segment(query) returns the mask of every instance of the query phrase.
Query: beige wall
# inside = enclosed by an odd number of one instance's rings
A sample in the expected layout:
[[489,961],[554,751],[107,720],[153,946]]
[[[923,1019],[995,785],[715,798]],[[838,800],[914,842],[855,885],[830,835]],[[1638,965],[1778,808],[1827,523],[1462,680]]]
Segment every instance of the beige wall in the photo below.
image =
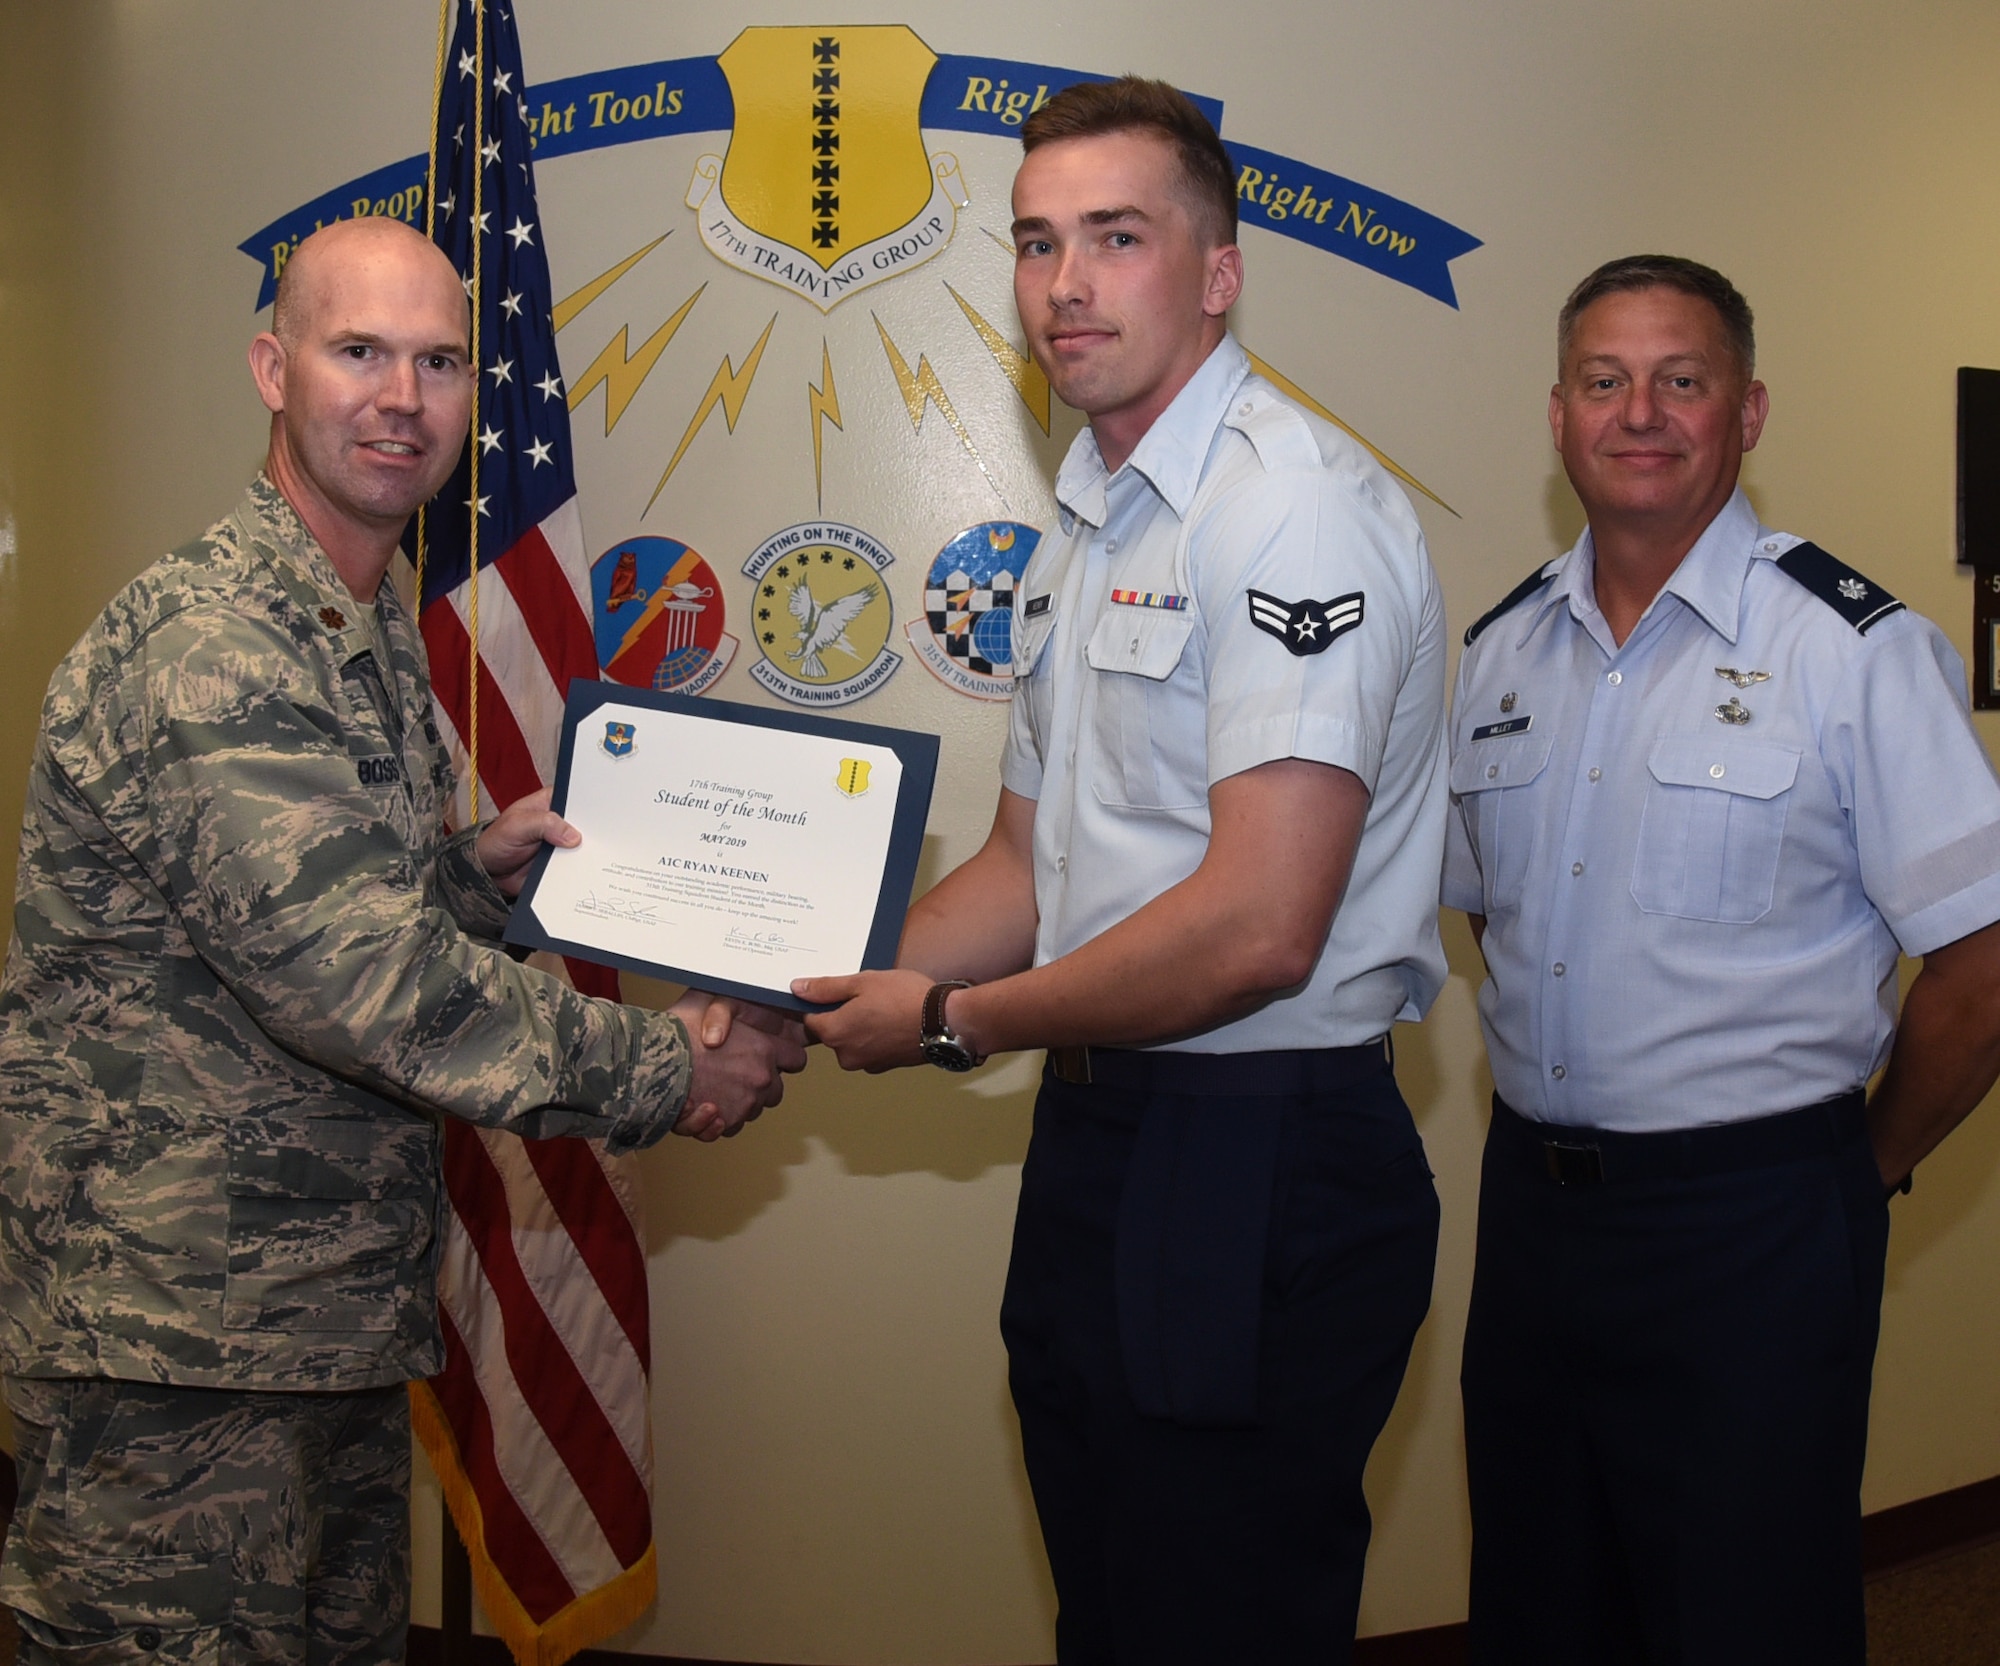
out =
[[[1029,0],[1003,9],[917,0],[898,10],[694,8],[639,0],[519,0],[531,79],[720,49],[746,23],[907,21],[936,49],[1159,74],[1227,101],[1225,133],[1393,192],[1487,240],[1456,266],[1461,311],[1260,229],[1245,235],[1250,288],[1235,321],[1245,341],[1428,481],[1459,513],[1420,506],[1458,627],[1578,529],[1542,429],[1553,312],[1568,284],[1602,257],[1659,246],[1714,261],[1757,306],[1774,414],[1747,481],[1766,520],[1810,534],[1967,640],[1969,582],[1952,567],[1952,368],[2000,362],[2000,17],[1988,0],[1690,0],[1671,8],[1589,0],[1385,0],[1086,8]],[[817,1064],[778,1113],[722,1149],[663,1148],[645,1157],[655,1309],[662,1600],[623,1643],[650,1652],[796,1662],[1015,1662],[1049,1658],[1052,1606],[1020,1468],[994,1321],[1035,1070],[1014,1059],[974,1077],[847,1081]],[[271,0],[0,0],[0,824],[12,825],[40,690],[55,659],[121,580],[222,511],[261,453],[262,421],[241,364],[256,276],[233,245],[272,216],[425,143],[434,15],[422,0],[277,5]],[[609,441],[594,398],[576,417],[592,549],[641,529],[689,538],[725,578],[764,533],[813,513],[803,391],[827,339],[850,420],[828,439],[827,509],[891,543],[900,620],[943,538],[996,509],[988,487],[935,415],[913,436],[873,340],[872,306],[909,356],[930,355],[1018,513],[1043,521],[1050,456],[935,283],[902,280],[819,316],[703,254],[679,202],[698,141],[669,140],[551,161],[540,179],[559,293],[671,226],[676,237],[563,335],[572,375],[627,321],[638,339],[705,276],[714,291]],[[1486,1080],[1472,1008],[1478,959],[1457,919],[1446,922],[1455,974],[1429,1024],[1398,1034],[1400,1069],[1436,1166],[1446,1217],[1435,1308],[1370,1480],[1379,1529],[1363,1610],[1370,1632],[1459,1617],[1467,1543],[1455,1387]],[[1897,1212],[1866,1502],[1875,1508],[2000,1472],[1993,1264],[2000,1247],[2000,1122],[1989,1109],[1930,1164]],[[990,809],[1000,719],[909,666],[853,715],[945,734],[926,876],[968,855]],[[938,271],[1005,324],[1006,262],[977,229],[1004,226],[1008,146],[953,133],[975,200]],[[740,358],[774,310],[780,328],[735,435],[706,430],[652,518],[636,513],[723,351]],[[437,1611],[427,1524],[418,1616]],[[739,663],[719,692],[753,698]]]

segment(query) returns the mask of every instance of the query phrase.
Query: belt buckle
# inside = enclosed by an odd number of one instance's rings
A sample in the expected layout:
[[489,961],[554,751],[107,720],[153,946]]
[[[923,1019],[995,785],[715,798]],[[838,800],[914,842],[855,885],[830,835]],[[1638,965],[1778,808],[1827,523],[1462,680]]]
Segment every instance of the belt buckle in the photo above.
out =
[[1593,1144],[1577,1144],[1545,1139],[1542,1143],[1548,1175],[1556,1184],[1566,1186],[1601,1184],[1604,1178],[1601,1148]]
[[1090,1085],[1092,1081],[1089,1048],[1085,1046],[1053,1048],[1048,1051],[1048,1061],[1051,1072],[1057,1080],[1072,1085]]

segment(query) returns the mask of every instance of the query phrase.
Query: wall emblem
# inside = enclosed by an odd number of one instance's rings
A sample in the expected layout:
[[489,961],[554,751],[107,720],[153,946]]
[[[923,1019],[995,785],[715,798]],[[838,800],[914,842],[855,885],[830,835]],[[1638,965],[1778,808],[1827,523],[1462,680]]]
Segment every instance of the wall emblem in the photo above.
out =
[[1003,701],[1012,697],[1011,641],[1015,594],[1041,533],[1036,528],[1014,521],[991,521],[970,528],[947,543],[931,564],[924,589],[924,616],[905,625],[905,636],[923,664],[951,689],[974,698]]
[[740,644],[724,632],[725,610],[716,575],[695,551],[667,537],[641,536],[619,543],[593,563],[591,581],[596,653],[606,677],[629,686],[698,696],[714,685],[731,662]]
[[918,114],[937,56],[902,24],[852,27],[751,27],[716,58],[733,99],[734,121],[726,154],[699,157],[686,197],[707,248],[727,264],[803,295],[826,312],[850,294],[928,261],[951,242],[957,210],[968,202],[955,156],[926,153]]
[[765,689],[796,704],[815,707],[844,705],[875,691],[892,675],[901,659],[888,645],[893,623],[893,606],[883,572],[895,559],[887,549],[856,528],[830,522],[801,524],[773,535],[746,560],[743,571],[754,583],[751,618],[762,657],[750,668],[752,677]]

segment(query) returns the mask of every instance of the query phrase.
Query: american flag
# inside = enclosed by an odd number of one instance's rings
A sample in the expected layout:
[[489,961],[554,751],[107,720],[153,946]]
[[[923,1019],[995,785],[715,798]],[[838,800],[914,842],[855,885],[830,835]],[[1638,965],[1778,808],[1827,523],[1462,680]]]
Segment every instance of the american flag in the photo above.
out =
[[[655,1594],[648,1411],[649,1316],[636,1180],[629,1165],[580,1140],[529,1142],[447,1121],[444,1171],[451,1207],[440,1279],[445,1371],[412,1389],[415,1419],[471,1559],[475,1588],[522,1666],[552,1666],[636,1619]],[[421,578],[420,616],[440,719],[459,770],[458,822],[489,814],[553,779],[563,701],[572,676],[597,677],[587,562],[577,504],[566,397],[556,354],[550,278],[533,180],[521,53],[512,11],[490,0],[451,0],[453,33],[441,61],[431,191],[432,234],[462,273],[473,304],[478,390],[467,456],[412,530],[409,549]],[[617,995],[615,973],[571,962],[571,980],[590,993]]]

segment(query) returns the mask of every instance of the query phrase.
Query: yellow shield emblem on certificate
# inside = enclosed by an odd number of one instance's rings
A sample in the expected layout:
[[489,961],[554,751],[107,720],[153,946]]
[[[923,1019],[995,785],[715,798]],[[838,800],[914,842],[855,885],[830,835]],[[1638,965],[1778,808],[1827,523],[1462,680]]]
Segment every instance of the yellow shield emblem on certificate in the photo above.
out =
[[836,785],[843,794],[850,797],[859,797],[869,790],[871,765],[868,761],[848,758],[839,762],[836,778]]
[[793,290],[827,311],[847,294],[908,270],[941,251],[953,237],[956,210],[967,202],[955,157],[927,153],[919,120],[924,86],[938,58],[913,31],[903,25],[748,27],[716,59],[729,84],[736,114],[725,156],[699,158],[687,198],[709,250],[733,266]]

